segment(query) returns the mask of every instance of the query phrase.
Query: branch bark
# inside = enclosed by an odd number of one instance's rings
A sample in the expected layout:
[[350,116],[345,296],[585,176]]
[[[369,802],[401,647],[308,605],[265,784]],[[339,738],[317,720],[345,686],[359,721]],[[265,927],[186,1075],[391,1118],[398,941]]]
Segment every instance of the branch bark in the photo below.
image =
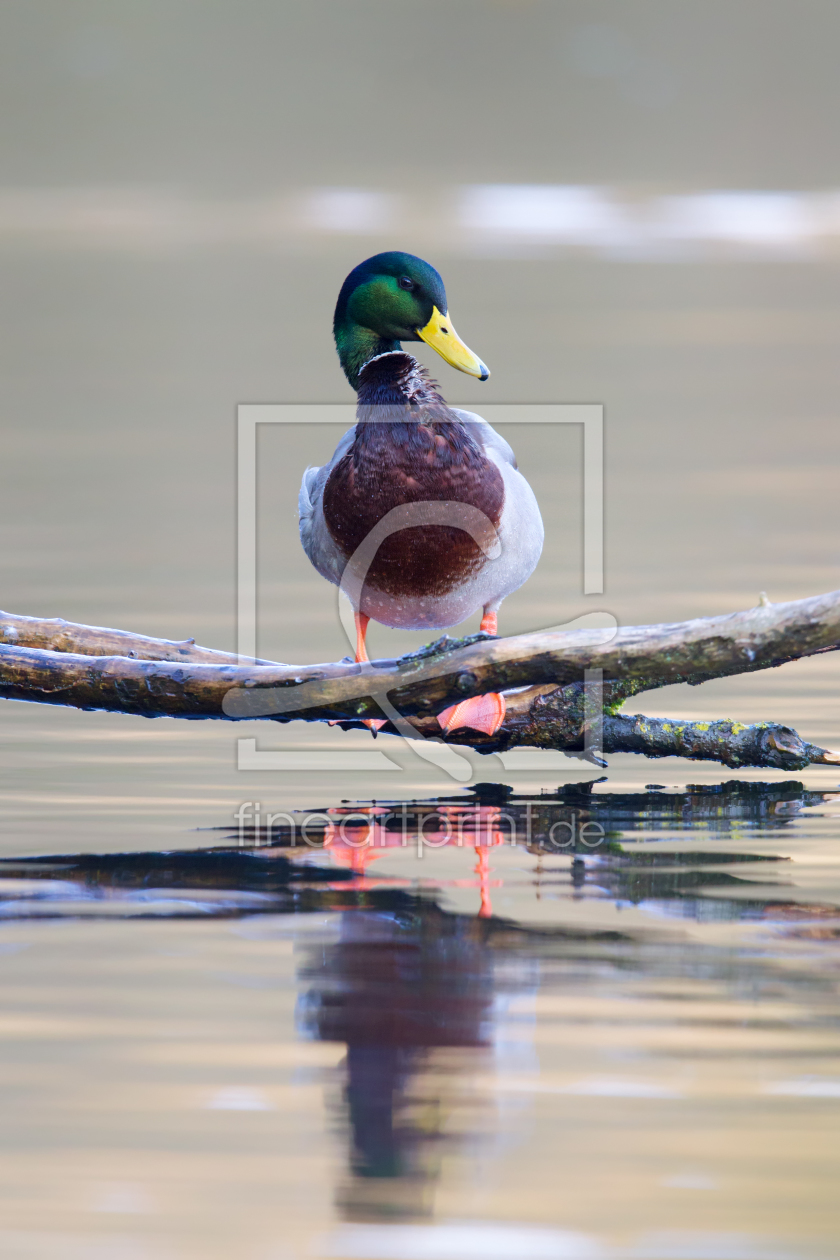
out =
[[[732,768],[750,766],[799,771],[811,764],[840,765],[840,754],[806,742],[791,728],[779,723],[744,724],[727,720],[695,721],[650,718],[646,716],[604,713],[600,731],[592,732],[593,751],[587,754],[586,727],[591,726],[582,685],[574,684],[559,688],[548,686],[529,688],[508,697],[505,721],[495,736],[487,737],[464,729],[453,732],[447,742],[469,746],[483,753],[503,752],[518,746],[557,749],[599,764],[598,753],[636,753],[652,758],[675,756],[691,760],[715,761]],[[410,719],[420,734],[430,737],[438,733],[436,718]],[[605,708],[615,704],[615,691],[605,686]],[[393,733],[394,728],[389,724],[382,730]]]
[[[98,656],[117,656],[131,659],[216,664],[240,664],[244,661],[236,654],[196,646],[195,639],[173,641],[136,634],[125,631],[72,623],[60,618],[44,619],[0,612],[0,645],[19,646],[47,651]],[[259,665],[275,665],[279,662],[258,661]]]
[[181,643],[64,622],[0,614],[0,697],[138,714],[203,719],[338,720],[344,727],[382,714],[377,696],[405,716],[419,735],[441,735],[434,713],[461,699],[490,690],[524,689],[509,695],[505,723],[493,739],[465,729],[451,734],[449,740],[488,753],[520,746],[583,750],[586,721],[581,681],[584,670],[602,670],[604,681],[603,751],[717,760],[729,765],[762,765],[790,769],[821,762],[835,764],[840,757],[803,741],[795,732],[777,724],[688,723],[622,716],[615,711],[628,696],[676,682],[698,684],[709,679],[774,667],[799,658],[840,648],[840,591],[805,600],[759,607],[727,616],[624,629],[539,633],[500,639],[479,635],[461,640],[443,639],[406,657],[363,665],[343,662],[301,667],[258,661],[242,664],[237,656],[196,646],[192,639]]

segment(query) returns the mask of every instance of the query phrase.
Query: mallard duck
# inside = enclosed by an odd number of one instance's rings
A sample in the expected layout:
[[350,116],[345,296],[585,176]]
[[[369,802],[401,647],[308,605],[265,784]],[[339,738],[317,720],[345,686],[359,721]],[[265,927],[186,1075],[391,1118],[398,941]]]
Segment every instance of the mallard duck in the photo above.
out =
[[[301,541],[308,558],[323,577],[339,586],[349,562],[368,539],[369,564],[353,600],[357,636],[355,661],[368,661],[365,637],[370,618],[388,626],[417,630],[449,628],[482,608],[481,631],[496,635],[498,610],[504,598],[522,585],[537,566],[545,534],[537,502],[507,442],[479,415],[448,406],[426,369],[400,346],[402,342],[425,341],[450,365],[483,381],[490,375],[483,362],[459,339],[451,322],[442,278],[430,264],[405,252],[385,252],[364,261],[349,274],[341,287],[334,315],[334,335],[340,363],[358,398],[357,423],[344,435],[328,464],[305,470],[299,500]],[[494,734],[506,714],[504,697],[494,693],[463,701],[437,715],[444,732],[464,726]]]

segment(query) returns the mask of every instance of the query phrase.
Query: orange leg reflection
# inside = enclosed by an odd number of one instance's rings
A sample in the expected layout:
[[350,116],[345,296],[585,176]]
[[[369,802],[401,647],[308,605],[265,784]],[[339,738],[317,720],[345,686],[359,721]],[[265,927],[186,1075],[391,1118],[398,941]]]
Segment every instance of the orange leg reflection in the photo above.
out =
[[502,845],[512,836],[500,827],[501,810],[494,806],[442,806],[439,811],[446,824],[450,838],[449,843],[458,847],[473,847],[476,853],[474,873],[478,878],[480,901],[478,917],[487,918],[493,915],[491,888],[500,886],[502,881],[490,879],[489,850]]
[[[325,832],[324,839],[324,848],[329,850],[336,864],[350,869],[355,876],[363,877],[369,865],[384,854],[388,836],[374,815],[367,824],[362,826],[344,827],[344,835],[340,829],[341,825],[330,823]],[[347,813],[351,811],[338,811],[338,813]],[[380,844],[377,849],[377,838]]]
[[[491,889],[502,884],[500,880],[491,880],[490,849],[503,845],[510,836],[500,825],[502,812],[496,807],[480,806],[441,806],[435,826],[428,827],[429,815],[420,818],[410,831],[389,829],[386,821],[391,812],[388,807],[379,806],[362,810],[338,809],[328,811],[335,821],[331,821],[324,834],[324,846],[336,864],[349,869],[356,877],[364,878],[370,865],[390,851],[418,845],[421,853],[424,841],[434,849],[448,846],[475,849],[476,860],[472,873],[478,879],[464,880],[457,878],[442,883],[462,887],[478,887],[480,896],[478,916],[486,919],[493,915]],[[409,875],[408,883],[417,877]]]
[[490,890],[490,884],[489,849],[482,845],[476,848],[477,861],[474,872],[479,876],[480,899],[480,908],[478,914],[479,919],[492,917],[492,904]]

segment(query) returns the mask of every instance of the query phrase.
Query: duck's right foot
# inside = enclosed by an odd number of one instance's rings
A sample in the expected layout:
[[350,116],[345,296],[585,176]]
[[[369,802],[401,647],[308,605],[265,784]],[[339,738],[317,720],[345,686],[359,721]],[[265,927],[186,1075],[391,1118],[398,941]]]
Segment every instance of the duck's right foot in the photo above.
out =
[[502,725],[506,711],[506,703],[503,695],[499,693],[488,693],[484,695],[470,698],[444,710],[438,716],[438,721],[443,730],[448,734],[452,731],[466,727],[480,731],[490,736],[494,735]]

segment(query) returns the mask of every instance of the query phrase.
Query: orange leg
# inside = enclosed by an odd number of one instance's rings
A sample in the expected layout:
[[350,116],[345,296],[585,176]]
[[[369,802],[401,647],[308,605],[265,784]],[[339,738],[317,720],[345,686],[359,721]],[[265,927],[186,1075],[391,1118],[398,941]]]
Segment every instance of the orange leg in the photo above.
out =
[[[356,646],[355,659],[356,663],[368,662],[369,658],[366,647],[366,634],[370,617],[357,611],[354,615],[356,630]],[[385,719],[365,719],[364,725],[375,734],[385,723]]]
[[[369,662],[369,658],[366,647],[366,633],[370,618],[360,612],[356,612],[354,616],[356,631],[355,663],[361,663]],[[385,719],[367,719],[362,723],[375,734],[385,723]],[[339,720],[330,720],[328,725],[339,725]]]
[[356,646],[355,659],[356,663],[365,662],[369,661],[365,640],[367,629],[369,622],[369,617],[361,612],[356,612],[354,616],[356,631]]
[[[454,730],[466,727],[477,730],[492,736],[498,731],[505,717],[506,705],[504,697],[498,693],[487,693],[486,695],[474,697],[447,708],[438,715],[438,723],[447,734]],[[480,626],[480,631],[495,635],[497,631],[497,612],[485,610]]]

